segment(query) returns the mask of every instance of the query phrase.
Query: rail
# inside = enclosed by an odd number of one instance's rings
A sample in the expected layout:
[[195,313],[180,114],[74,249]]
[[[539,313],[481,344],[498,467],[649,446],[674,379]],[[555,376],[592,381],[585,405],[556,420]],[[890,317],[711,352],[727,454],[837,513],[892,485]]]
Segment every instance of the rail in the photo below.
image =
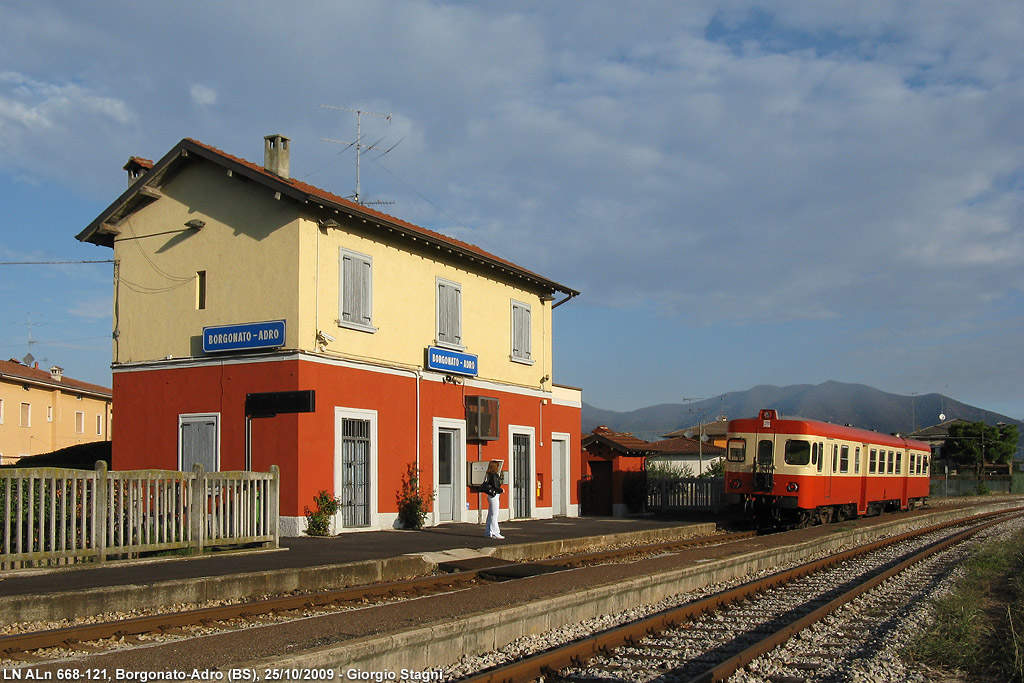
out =
[[91,561],[100,562],[134,556],[143,553],[189,549],[196,553],[211,545],[262,544],[271,548],[279,545],[279,470],[274,465],[268,473],[238,471],[206,473],[198,463],[191,472],[156,470],[108,471],[105,461],[99,461],[94,470],[46,468],[0,470],[0,570]]

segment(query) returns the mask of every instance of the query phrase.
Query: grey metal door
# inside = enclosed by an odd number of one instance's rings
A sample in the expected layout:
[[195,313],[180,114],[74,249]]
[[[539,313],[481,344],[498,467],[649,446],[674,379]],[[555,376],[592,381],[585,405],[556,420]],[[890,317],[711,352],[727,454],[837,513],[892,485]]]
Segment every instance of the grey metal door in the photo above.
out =
[[342,418],[342,423],[341,504],[342,526],[347,527],[369,526],[370,521],[370,420]]
[[525,434],[513,434],[513,515],[517,518],[525,518],[531,516],[530,501],[530,436]]
[[438,493],[437,497],[439,521],[452,521],[454,517],[453,471],[455,458],[455,439],[457,432],[451,429],[438,429],[437,436]]
[[194,464],[200,463],[206,472],[217,471],[217,423],[214,418],[182,418],[180,425],[180,471],[192,471]]

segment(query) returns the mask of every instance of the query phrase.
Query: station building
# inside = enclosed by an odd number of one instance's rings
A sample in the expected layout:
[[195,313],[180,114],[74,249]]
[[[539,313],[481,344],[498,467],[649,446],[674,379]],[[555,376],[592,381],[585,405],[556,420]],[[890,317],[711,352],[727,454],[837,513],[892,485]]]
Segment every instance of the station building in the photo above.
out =
[[79,240],[114,249],[113,394],[119,424],[112,455],[114,469],[150,468],[266,471],[273,464],[280,466],[282,534],[298,535],[316,494],[323,489],[343,501],[334,523],[337,532],[396,527],[399,490],[411,467],[434,498],[427,524],[480,521],[487,501],[468,485],[473,462],[503,460],[508,484],[501,498],[504,520],[579,514],[581,391],[552,382],[552,310],[579,293],[474,246],[384,214],[291,178],[288,137],[266,136],[263,167],[187,138],[155,162],[133,156],[126,165],[130,187],[77,236]]
[[53,366],[46,370],[40,369],[38,363],[28,365],[12,360],[0,361],[0,465],[12,464],[27,456],[43,454],[78,444],[110,440],[111,422],[111,389],[66,377],[62,367]]

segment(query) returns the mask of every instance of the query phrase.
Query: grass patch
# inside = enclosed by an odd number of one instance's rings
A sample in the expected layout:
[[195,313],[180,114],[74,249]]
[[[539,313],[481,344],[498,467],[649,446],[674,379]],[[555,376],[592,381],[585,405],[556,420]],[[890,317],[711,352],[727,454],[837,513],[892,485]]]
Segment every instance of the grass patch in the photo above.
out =
[[930,666],[958,670],[977,680],[1015,682],[1024,683],[1024,531],[1007,540],[994,541],[981,547],[964,565],[965,574],[957,583],[952,592],[933,601],[935,616],[931,627],[902,652],[905,659]]

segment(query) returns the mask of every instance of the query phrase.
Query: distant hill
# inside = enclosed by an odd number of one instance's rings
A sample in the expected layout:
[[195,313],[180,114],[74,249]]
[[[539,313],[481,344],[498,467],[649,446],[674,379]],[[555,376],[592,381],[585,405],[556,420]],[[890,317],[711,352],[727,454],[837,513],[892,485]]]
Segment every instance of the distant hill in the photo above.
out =
[[881,433],[908,433],[940,422],[939,415],[944,414],[947,420],[957,418],[994,424],[999,421],[1020,425],[1024,434],[1024,423],[1009,417],[968,405],[936,393],[913,396],[906,396],[888,393],[865,385],[830,381],[817,385],[795,385],[784,387],[761,385],[742,392],[730,392],[717,397],[687,404],[661,404],[626,412],[604,410],[584,403],[582,413],[582,427],[585,434],[600,424],[617,431],[628,432],[648,440],[656,440],[666,433],[698,424],[714,421],[723,415],[729,419],[756,416],[760,409],[774,409],[787,416],[797,416],[876,430]]

